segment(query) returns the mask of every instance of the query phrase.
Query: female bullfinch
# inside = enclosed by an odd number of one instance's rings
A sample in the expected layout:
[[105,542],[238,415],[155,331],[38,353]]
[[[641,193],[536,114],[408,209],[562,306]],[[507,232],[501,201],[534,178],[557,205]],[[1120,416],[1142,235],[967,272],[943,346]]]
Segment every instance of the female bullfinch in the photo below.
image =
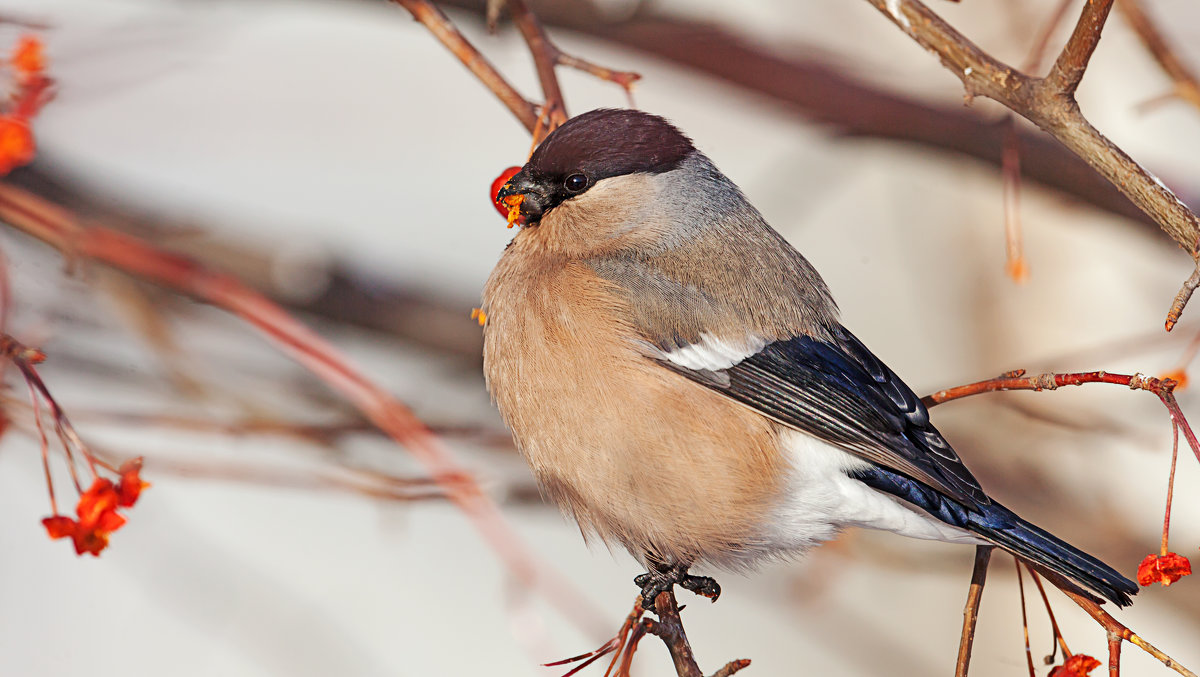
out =
[[1138,587],[1110,567],[1038,528],[991,499],[931,422],[919,397],[841,324],[828,287],[809,262],[768,225],[739,189],[683,134],[663,118],[638,111],[605,109],[574,117],[550,134],[496,198],[519,211],[521,227],[490,276],[483,293],[485,373],[489,390],[545,494],[577,520],[583,532],[624,546],[650,570],[636,579],[648,609],[657,594],[677,584],[715,599],[720,589],[712,579],[687,574],[696,562],[742,570],[768,558],[791,556],[832,538],[844,527],[867,527],[919,538],[970,544],[993,544],[1069,578],[1124,607]]

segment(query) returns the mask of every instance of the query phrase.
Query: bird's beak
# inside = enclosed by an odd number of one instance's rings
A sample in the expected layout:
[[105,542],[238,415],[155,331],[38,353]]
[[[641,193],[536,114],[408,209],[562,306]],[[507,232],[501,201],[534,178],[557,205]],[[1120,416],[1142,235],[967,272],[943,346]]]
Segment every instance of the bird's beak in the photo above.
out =
[[509,209],[509,223],[510,227],[515,223],[522,226],[535,225],[540,219],[548,201],[540,186],[530,178],[524,169],[512,177],[501,187],[496,196],[496,202]]

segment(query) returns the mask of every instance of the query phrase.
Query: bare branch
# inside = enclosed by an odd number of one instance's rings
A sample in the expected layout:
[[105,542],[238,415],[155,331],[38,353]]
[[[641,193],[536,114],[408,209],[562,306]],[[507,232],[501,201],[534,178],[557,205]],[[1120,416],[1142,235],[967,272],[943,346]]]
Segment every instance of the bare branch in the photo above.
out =
[[[565,102],[555,70],[558,65],[568,65],[617,84],[629,92],[633,82],[641,77],[636,73],[617,71],[597,66],[587,61],[564,54],[548,37],[541,23],[523,0],[489,0],[485,9],[489,31],[494,29],[501,5],[507,5],[513,20],[530,50],[544,97],[541,113],[512,86],[461,33],[441,11],[427,0],[390,0],[405,8],[465,65],[491,91],[501,100],[533,136],[535,144],[568,118]],[[544,117],[546,124],[539,124]]]
[[1093,53],[1100,39],[1103,28],[1112,7],[1113,0],[1086,0],[1079,20],[1073,32],[1045,80],[1045,86],[1063,96],[1072,97],[1084,75]]
[[523,97],[458,30],[442,11],[426,0],[391,0],[410,12],[415,19],[427,27],[432,34],[452,53],[506,106],[528,131],[532,133],[537,125],[538,117],[536,107]]
[[1168,312],[1165,324],[1166,331],[1171,331],[1179,319],[1186,305],[1200,284],[1200,261],[1198,261],[1197,266],[1191,275],[1184,283],[1174,299]]
[[543,113],[548,123],[534,131],[534,144],[539,143],[546,135],[568,119],[565,101],[556,73],[556,66],[563,65],[578,69],[600,79],[618,84],[629,94],[633,85],[641,76],[636,73],[612,70],[564,53],[549,39],[540,20],[530,9],[525,0],[505,0],[515,24],[529,48],[544,96]]
[[964,610],[964,619],[955,671],[955,677],[967,677],[976,627],[983,589],[986,582],[987,569],[994,546],[981,545],[976,547],[974,566],[966,604]]
[[1089,164],[1123,192],[1195,259],[1200,255],[1200,219],[1161,182],[1095,129],[1082,114],[1073,96],[1099,39],[1105,21],[1111,8],[1112,0],[1088,0],[1070,39],[1045,79],[1030,77],[988,55],[917,0],[896,0],[901,10],[894,15],[886,0],[867,0],[900,26],[917,42],[938,56],[942,63],[961,80],[969,97],[979,95],[993,99],[1033,122]]
[[[566,110],[565,102],[555,70],[561,55],[560,50],[550,41],[541,24],[523,0],[506,0],[512,19],[529,48],[543,93],[543,114],[548,120],[548,124],[543,128],[542,137],[564,122],[569,117]],[[534,143],[540,142],[541,138],[535,138]]]
[[1076,386],[1088,383],[1108,383],[1151,392],[1161,397],[1163,393],[1169,393],[1177,386],[1174,380],[1149,377],[1139,374],[1128,375],[1111,373],[1103,371],[1067,373],[1045,373],[1035,376],[1026,376],[1024,370],[1017,370],[998,377],[939,391],[922,399],[928,408],[949,401],[986,392],[1017,390],[1052,390],[1065,386]]
[[[1133,644],[1160,661],[1169,668],[1186,677],[1197,677],[1196,673],[1190,670],[1171,657],[1155,647],[1111,616],[1091,597],[1078,591],[1075,585],[1060,575],[1038,565],[1037,572],[1057,587],[1106,630],[1110,639],[1115,637]],[[1110,643],[1110,660],[1113,655]]]
[[[657,621],[650,619],[642,619],[648,633],[658,636],[667,647],[671,655],[678,677],[704,677],[697,663],[683,627],[675,597],[673,591],[666,591],[655,597],[655,608],[659,617]],[[750,665],[750,659],[738,659],[728,663],[717,671],[712,677],[728,677]]]

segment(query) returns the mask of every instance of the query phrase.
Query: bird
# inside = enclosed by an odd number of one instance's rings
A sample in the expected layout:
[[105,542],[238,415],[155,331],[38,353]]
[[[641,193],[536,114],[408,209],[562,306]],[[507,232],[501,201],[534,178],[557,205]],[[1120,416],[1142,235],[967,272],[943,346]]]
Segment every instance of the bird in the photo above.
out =
[[523,166],[494,196],[520,226],[488,278],[482,293],[483,363],[487,388],[544,495],[576,520],[585,537],[625,547],[647,570],[636,578],[643,607],[653,611],[655,597],[677,585],[715,600],[721,591],[716,579],[689,573],[697,565],[728,571],[749,571],[766,561],[795,557],[855,526],[937,541],[994,546],[1066,577],[1122,607],[1139,588],[1111,567],[1014,514],[988,495],[932,421],[920,398],[843,325],[829,288],[811,263],[771,227],[743,193],[685,134],[663,117],[632,109],[597,109],[569,119],[545,137]]

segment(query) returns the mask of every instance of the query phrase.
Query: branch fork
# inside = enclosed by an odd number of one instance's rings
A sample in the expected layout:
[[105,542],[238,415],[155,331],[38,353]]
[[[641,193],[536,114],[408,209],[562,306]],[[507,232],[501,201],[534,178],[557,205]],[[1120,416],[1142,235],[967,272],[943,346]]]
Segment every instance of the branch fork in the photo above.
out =
[[[1151,218],[1200,265],[1200,255],[1195,244],[1200,240],[1200,218],[1160,181],[1094,128],[1082,113],[1074,95],[1087,69],[1115,0],[1086,0],[1073,32],[1046,76],[1041,78],[1027,75],[989,55],[918,0],[867,0],[919,44],[937,56],[943,65],[963,82],[968,104],[974,96],[983,96],[994,100],[1037,125],[1090,165],[1122,192],[1140,209]],[[1200,283],[1199,267],[1176,296],[1165,321],[1165,327],[1169,332],[1178,321],[1184,307]]]

